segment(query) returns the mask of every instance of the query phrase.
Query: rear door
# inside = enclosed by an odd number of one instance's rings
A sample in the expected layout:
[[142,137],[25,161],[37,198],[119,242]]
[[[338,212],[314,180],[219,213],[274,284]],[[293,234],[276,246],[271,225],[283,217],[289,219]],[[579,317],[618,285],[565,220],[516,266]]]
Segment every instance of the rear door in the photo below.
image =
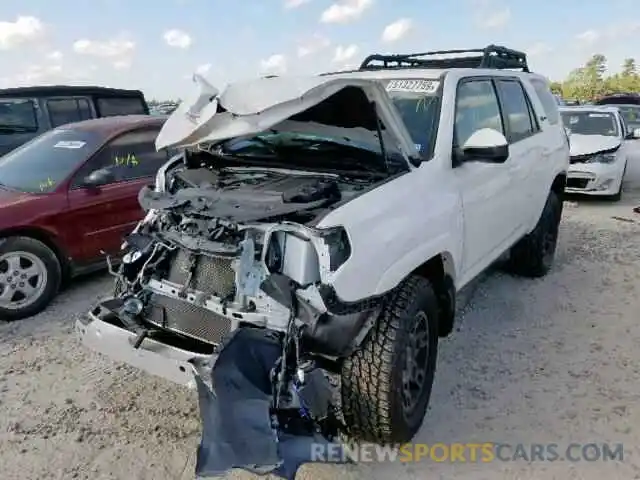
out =
[[[76,225],[78,234],[83,240],[82,259],[77,259],[83,263],[90,263],[101,258],[101,251],[111,254],[118,254],[124,235],[129,233],[143,216],[143,212],[138,203],[137,197],[140,190],[144,185],[151,183],[159,167],[168,160],[167,152],[157,152],[154,143],[160,127],[137,130],[123,134],[111,141],[86,164],[75,176],[68,195],[68,221]],[[98,189],[89,189],[82,186],[82,180],[93,171],[102,168],[108,169],[114,174],[115,181]]]
[[540,192],[544,192],[545,196],[548,191],[540,187],[545,180],[540,176],[548,171],[553,171],[552,158],[552,152],[554,147],[549,145],[541,138],[543,133],[541,123],[547,120],[538,118],[533,107],[532,102],[521,81],[517,78],[510,78],[498,77],[495,81],[500,100],[502,114],[509,146],[510,156],[506,163],[510,171],[512,185],[510,189],[513,195],[510,199],[511,207],[508,218],[514,229],[512,238],[522,236],[531,224],[534,212],[540,212],[539,197]]
[[93,118],[95,118],[95,112],[88,97],[78,96],[62,97],[46,98],[45,104],[52,129],[63,125]]

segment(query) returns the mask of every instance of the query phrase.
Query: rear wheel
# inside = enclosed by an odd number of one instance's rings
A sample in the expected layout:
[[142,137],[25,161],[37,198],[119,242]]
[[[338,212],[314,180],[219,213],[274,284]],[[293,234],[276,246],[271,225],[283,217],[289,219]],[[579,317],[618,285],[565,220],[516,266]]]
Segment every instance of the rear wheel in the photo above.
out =
[[32,316],[42,311],[51,301],[58,291],[61,281],[61,266],[54,252],[40,241],[26,237],[10,237],[0,242],[0,319],[8,321],[21,319]]
[[350,435],[356,440],[370,441],[382,444],[409,442],[420,428],[429,403],[436,365],[438,340],[438,306],[435,293],[429,280],[413,275],[394,292],[360,349],[344,363],[341,374],[342,383],[341,390],[343,415]]
[[559,225],[562,213],[562,204],[556,193],[551,191],[548,196],[541,216],[534,230],[523,238],[511,248],[509,262],[511,271],[519,275],[530,277],[540,277],[546,275],[551,268],[554,260],[558,237]]

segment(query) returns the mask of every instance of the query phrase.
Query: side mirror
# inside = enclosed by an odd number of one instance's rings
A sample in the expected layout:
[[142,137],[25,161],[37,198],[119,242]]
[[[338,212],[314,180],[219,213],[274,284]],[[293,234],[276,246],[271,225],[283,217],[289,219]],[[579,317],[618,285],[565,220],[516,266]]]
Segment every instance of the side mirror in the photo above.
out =
[[94,171],[83,179],[83,186],[89,188],[98,188],[102,186],[106,185],[115,181],[115,177],[109,169],[103,168]]
[[509,158],[509,149],[508,142],[504,135],[496,130],[489,128],[484,128],[474,132],[467,140],[461,148],[462,157],[462,161],[472,161],[490,163],[503,163]]

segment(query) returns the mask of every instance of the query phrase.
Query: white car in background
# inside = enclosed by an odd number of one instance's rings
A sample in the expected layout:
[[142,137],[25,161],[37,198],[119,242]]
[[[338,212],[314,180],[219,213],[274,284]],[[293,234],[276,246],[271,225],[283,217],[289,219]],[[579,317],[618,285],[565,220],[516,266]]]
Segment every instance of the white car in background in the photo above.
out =
[[565,192],[604,196],[616,200],[620,199],[622,192],[622,184],[631,147],[629,140],[640,138],[640,130],[629,131],[618,108],[613,106],[576,106],[574,107],[560,107],[561,116],[570,137],[570,164]]

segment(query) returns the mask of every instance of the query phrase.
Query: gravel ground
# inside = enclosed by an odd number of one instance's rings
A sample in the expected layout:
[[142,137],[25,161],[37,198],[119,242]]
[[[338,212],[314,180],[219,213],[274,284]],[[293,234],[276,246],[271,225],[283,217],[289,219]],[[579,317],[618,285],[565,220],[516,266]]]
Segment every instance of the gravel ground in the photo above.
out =
[[[630,208],[640,204],[640,194],[614,205],[588,201],[567,204],[556,265],[551,275],[539,280],[518,279],[499,272],[491,273],[477,288],[459,319],[459,331],[441,343],[441,352],[430,410],[416,443],[492,441],[519,443],[624,442],[626,455],[623,463],[607,462],[495,462],[488,464],[413,463],[363,464],[359,466],[305,466],[297,478],[496,479],[625,479],[640,479],[640,326],[640,216]],[[82,349],[73,335],[73,320],[110,288],[111,280],[103,275],[82,279],[66,291],[47,312],[29,320],[0,326],[3,345],[0,354],[0,462],[3,480],[68,479],[166,480],[192,479],[199,427],[194,393],[112,362]],[[247,473],[235,472],[230,477],[251,478]]]

